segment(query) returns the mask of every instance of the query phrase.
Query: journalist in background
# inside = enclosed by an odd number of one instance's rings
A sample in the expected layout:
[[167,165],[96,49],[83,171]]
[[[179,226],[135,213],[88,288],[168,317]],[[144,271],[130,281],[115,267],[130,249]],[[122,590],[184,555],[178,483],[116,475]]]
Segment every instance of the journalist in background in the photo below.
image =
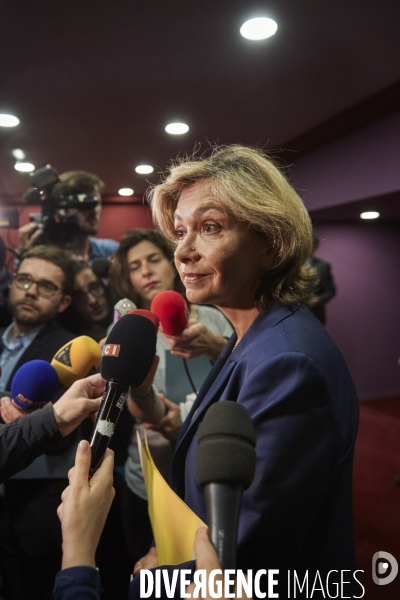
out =
[[[313,580],[317,570],[323,578],[329,570],[356,570],[352,507],[352,464],[358,421],[358,404],[355,389],[342,355],[324,328],[306,306],[310,298],[315,273],[306,265],[312,250],[312,229],[309,216],[301,200],[283,175],[261,151],[238,146],[216,149],[209,158],[183,161],[172,167],[164,182],[153,188],[150,197],[154,219],[165,235],[176,243],[175,262],[190,302],[217,306],[234,326],[235,332],[225,347],[200,391],[178,439],[172,465],[172,486],[201,519],[207,520],[203,490],[196,483],[194,469],[198,429],[207,410],[213,402],[233,400],[243,404],[250,413],[257,434],[257,466],[253,483],[244,494],[239,523],[237,569],[280,569],[280,583],[284,584],[288,570],[308,571]],[[151,565],[151,558],[144,557],[135,570]]]

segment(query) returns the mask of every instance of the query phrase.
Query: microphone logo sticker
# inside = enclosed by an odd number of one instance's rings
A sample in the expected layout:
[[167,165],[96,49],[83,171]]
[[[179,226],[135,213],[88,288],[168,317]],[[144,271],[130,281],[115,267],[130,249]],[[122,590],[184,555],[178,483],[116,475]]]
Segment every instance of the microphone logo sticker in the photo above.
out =
[[120,344],[105,344],[103,348],[102,356],[113,357],[118,357],[120,352]]
[[125,393],[122,393],[116,405],[117,407],[117,408],[121,409],[123,406],[125,401],[126,395]]
[[62,364],[71,367],[72,365],[70,357],[70,351],[72,344],[72,342],[71,342],[60,350],[56,356],[55,355],[54,360],[56,360]]

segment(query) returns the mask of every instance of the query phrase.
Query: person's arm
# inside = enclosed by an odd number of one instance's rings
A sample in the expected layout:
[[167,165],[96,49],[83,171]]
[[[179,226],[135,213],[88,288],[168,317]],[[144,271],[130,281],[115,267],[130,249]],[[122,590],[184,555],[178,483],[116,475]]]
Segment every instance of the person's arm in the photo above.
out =
[[166,410],[165,414],[158,422],[153,424],[149,423],[143,423],[144,428],[159,432],[167,439],[171,441],[176,441],[183,423],[183,420],[181,416],[181,410],[180,405],[173,402],[167,399],[164,394],[160,393],[159,398],[164,405]]
[[[23,415],[9,423],[0,426],[0,483],[32,463],[34,459],[46,452],[53,452],[64,448],[68,443],[68,436],[86,417],[94,417],[100,407],[101,397],[105,387],[105,383],[100,374],[96,374],[85,379],[76,381],[66,393],[58,400],[56,404],[47,406],[30,414]],[[5,397],[1,399],[1,413],[7,415],[12,413],[14,408],[9,398]]]
[[61,523],[63,542],[63,548],[62,569],[78,566],[88,566],[95,567],[95,553],[115,492],[113,485],[114,454],[112,450],[107,449],[100,467],[90,479],[89,472],[91,457],[91,450],[88,440],[82,440],[78,445],[74,467],[69,471],[69,485],[62,494],[61,503],[57,511]]
[[61,503],[57,511],[61,523],[63,542],[62,570],[58,573],[55,583],[54,596],[55,600],[66,600],[78,597],[90,600],[96,600],[100,598],[100,582],[98,574],[95,568],[95,554],[104,525],[115,494],[113,483],[114,453],[108,448],[100,466],[91,479],[88,477],[91,458],[91,452],[89,444],[86,440],[82,440],[77,449],[75,465],[69,472],[69,485],[64,491],[61,497]]
[[188,359],[200,356],[207,356],[211,361],[215,361],[225,346],[227,342],[226,338],[210,330],[202,323],[195,319],[190,319],[187,328],[182,332],[181,336],[165,336],[170,348],[171,354],[177,356]]
[[166,413],[166,408],[159,395],[154,389],[153,386],[154,377],[159,363],[159,357],[155,356],[152,366],[145,380],[141,386],[137,388],[130,388],[127,398],[127,405],[130,412],[135,418],[150,423],[158,423]]

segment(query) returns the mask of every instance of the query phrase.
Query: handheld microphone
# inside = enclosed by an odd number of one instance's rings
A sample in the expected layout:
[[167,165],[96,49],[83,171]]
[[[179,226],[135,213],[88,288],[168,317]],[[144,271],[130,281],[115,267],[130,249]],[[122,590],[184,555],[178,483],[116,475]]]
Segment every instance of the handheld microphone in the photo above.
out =
[[43,360],[32,360],[24,364],[18,369],[13,378],[11,386],[11,392],[12,402],[19,408],[28,412],[32,412],[45,406],[57,392],[59,388],[59,380],[56,369],[49,363]]
[[209,408],[201,424],[198,435],[198,444],[195,460],[195,473],[197,482],[204,490],[210,538],[216,550],[222,569],[235,569],[238,522],[243,491],[249,487],[254,477],[256,462],[255,446],[256,440],[254,428],[248,412],[242,405],[231,401],[219,401]]
[[144,381],[155,358],[157,333],[153,324],[149,319],[139,315],[128,315],[122,317],[114,326],[107,338],[103,351],[100,367],[101,376],[106,380],[106,387],[96,421],[93,428],[90,441],[92,452],[91,464],[89,472],[91,477],[99,466],[113,434],[129,387],[139,387]]
[[154,313],[148,310],[144,309],[138,309],[136,308],[128,312],[128,314],[133,314],[140,315],[147,318],[153,323],[156,330],[157,332],[159,328],[159,320],[158,316]]
[[131,310],[136,309],[136,305],[129,299],[125,298],[120,300],[115,304],[114,309],[114,313],[113,322],[114,324],[123,316],[129,313]]
[[167,335],[176,336],[180,336],[185,328],[188,326],[188,308],[185,300],[182,295],[175,291],[171,290],[167,290],[159,293],[151,302],[151,311],[155,313],[160,319],[160,330]]
[[100,364],[102,351],[97,342],[88,336],[81,335],[68,342],[56,353],[51,362],[51,364],[57,372],[61,385],[69,387],[77,380],[84,378],[96,372]]

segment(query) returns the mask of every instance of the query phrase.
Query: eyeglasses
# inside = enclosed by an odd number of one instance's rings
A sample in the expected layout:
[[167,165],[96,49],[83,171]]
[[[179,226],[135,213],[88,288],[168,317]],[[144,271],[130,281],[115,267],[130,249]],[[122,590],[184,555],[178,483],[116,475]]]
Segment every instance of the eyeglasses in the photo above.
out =
[[100,281],[96,281],[89,284],[87,292],[81,289],[79,289],[73,292],[73,297],[75,301],[80,302],[87,302],[89,294],[96,298],[101,297],[105,292],[104,287]]
[[43,280],[39,281],[34,280],[29,274],[15,273],[13,276],[13,281],[17,288],[24,290],[29,290],[32,284],[36,284],[38,293],[44,297],[51,297],[62,289],[51,282]]

